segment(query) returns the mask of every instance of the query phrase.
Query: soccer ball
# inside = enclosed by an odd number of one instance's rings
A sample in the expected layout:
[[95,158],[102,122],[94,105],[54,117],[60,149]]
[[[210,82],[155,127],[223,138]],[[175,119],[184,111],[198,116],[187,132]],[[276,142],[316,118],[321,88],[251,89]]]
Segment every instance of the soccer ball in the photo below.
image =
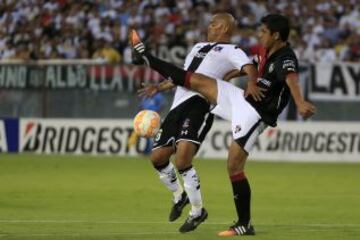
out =
[[154,111],[148,110],[142,110],[135,116],[133,124],[134,124],[134,130],[137,135],[143,137],[150,138],[155,136],[155,135],[158,131],[160,127],[160,117],[158,113]]

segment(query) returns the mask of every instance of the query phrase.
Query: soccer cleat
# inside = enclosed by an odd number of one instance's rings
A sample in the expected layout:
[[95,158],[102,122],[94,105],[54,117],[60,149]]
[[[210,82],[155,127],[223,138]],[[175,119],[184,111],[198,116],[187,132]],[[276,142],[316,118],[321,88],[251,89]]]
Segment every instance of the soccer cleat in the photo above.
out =
[[130,41],[132,49],[132,63],[136,65],[141,65],[145,63],[149,66],[149,62],[145,55],[146,50],[145,46],[141,40],[136,30],[132,29],[130,33]]
[[134,46],[142,42],[141,41],[141,40],[138,34],[135,29],[132,29],[130,34],[131,42],[132,46]]
[[171,210],[169,217],[169,221],[172,222],[179,218],[181,215],[183,208],[189,203],[189,199],[185,191],[182,194],[181,198],[178,202],[174,204]]
[[202,207],[200,216],[196,217],[189,215],[185,222],[179,229],[180,232],[183,233],[184,233],[195,230],[199,225],[207,219],[208,215],[208,214],[205,208],[203,208]]
[[220,237],[228,237],[240,235],[255,235],[255,231],[253,226],[249,223],[248,225],[241,225],[237,223],[236,223],[227,230],[218,233],[219,238]]

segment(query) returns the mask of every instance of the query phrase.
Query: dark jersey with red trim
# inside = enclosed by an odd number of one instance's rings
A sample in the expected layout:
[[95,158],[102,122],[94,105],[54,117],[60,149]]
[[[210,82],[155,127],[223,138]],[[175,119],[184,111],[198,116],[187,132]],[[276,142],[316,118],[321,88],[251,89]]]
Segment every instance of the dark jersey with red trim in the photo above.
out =
[[265,56],[260,56],[259,69],[259,77],[257,81],[258,86],[268,90],[264,93],[265,97],[257,103],[251,96],[247,97],[247,101],[256,109],[261,116],[264,122],[271,126],[276,126],[277,119],[279,115],[288,103],[290,98],[290,90],[285,81],[288,74],[298,72],[298,62],[294,52],[288,44],[286,46],[278,50],[267,59]]

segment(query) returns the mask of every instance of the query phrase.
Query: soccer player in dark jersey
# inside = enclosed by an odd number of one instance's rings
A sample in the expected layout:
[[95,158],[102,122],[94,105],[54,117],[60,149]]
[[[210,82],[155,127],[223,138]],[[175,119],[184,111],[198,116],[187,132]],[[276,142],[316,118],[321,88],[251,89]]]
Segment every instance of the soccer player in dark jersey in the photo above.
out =
[[208,77],[204,75],[183,70],[167,62],[161,60],[146,52],[144,46],[133,30],[132,37],[132,44],[135,54],[143,59],[146,64],[167,78],[171,79],[174,84],[179,85],[200,93],[216,106],[211,112],[231,122],[231,127],[233,139],[229,149],[228,160],[228,170],[233,190],[234,198],[238,219],[236,223],[227,230],[220,232],[218,236],[254,235],[255,231],[250,221],[250,207],[251,189],[244,172],[244,167],[248,154],[256,139],[267,126],[276,126],[277,118],[288,102],[291,95],[294,99],[299,113],[306,119],[315,113],[315,106],[309,102],[305,101],[301,92],[298,82],[298,64],[296,56],[287,42],[290,29],[288,18],[278,14],[271,14],[262,18],[258,36],[264,50],[260,57],[259,68],[258,86],[267,89],[263,100],[257,101],[250,96],[244,97],[244,91],[225,81]]

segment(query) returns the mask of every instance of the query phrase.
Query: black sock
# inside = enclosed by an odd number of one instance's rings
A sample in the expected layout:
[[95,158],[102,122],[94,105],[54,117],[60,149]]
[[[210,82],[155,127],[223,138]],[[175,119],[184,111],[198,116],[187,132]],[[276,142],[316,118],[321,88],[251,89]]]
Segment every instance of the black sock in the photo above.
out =
[[242,172],[237,174],[230,177],[231,179],[232,186],[233,190],[234,200],[238,217],[238,223],[242,225],[246,225],[249,223],[250,219],[250,211],[251,191],[250,186],[248,181],[244,173]]
[[150,54],[145,55],[149,62],[151,68],[155,70],[161,74],[161,75],[167,79],[170,78],[173,82],[175,85],[184,86],[188,80],[189,76],[190,77],[191,73],[184,70],[178,67],[173,64],[166,62]]

